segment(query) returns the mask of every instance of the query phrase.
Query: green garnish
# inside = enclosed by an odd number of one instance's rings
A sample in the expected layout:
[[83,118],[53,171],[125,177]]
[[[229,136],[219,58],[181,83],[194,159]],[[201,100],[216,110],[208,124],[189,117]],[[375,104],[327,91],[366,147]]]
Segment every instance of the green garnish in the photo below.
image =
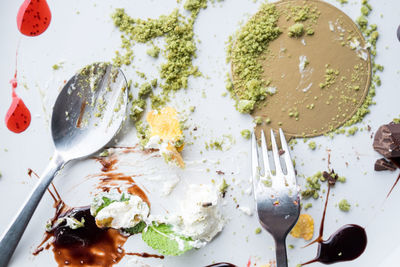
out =
[[143,231],[146,227],[147,226],[145,222],[143,221],[141,221],[133,227],[129,228],[127,228],[123,229],[123,231],[131,235],[138,234],[138,233],[142,233]]
[[225,195],[229,186],[226,182],[226,181],[227,180],[223,179],[221,184],[219,190],[223,197]]
[[191,238],[184,237],[179,235],[172,230],[172,226],[167,224],[160,224],[158,225],[154,224],[149,226],[148,225],[147,230],[142,232],[142,238],[145,243],[160,253],[164,255],[168,255],[175,256],[180,255],[187,251],[192,249],[194,247],[190,244]]

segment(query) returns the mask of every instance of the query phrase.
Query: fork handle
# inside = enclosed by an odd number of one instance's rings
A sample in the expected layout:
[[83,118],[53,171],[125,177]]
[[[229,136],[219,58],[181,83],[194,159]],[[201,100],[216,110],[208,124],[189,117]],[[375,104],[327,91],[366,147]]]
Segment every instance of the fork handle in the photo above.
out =
[[275,239],[276,255],[276,266],[279,267],[287,267],[288,265],[287,260],[286,243],[285,238],[282,239]]

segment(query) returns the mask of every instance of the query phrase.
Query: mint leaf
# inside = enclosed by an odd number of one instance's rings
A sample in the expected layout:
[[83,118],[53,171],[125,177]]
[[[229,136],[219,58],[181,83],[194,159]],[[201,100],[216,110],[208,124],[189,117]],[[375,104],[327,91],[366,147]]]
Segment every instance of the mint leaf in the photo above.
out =
[[120,201],[123,202],[131,200],[130,199],[129,195],[128,197],[125,197],[125,193],[122,193],[122,195]]
[[148,227],[147,230],[142,233],[142,238],[145,243],[160,253],[164,255],[168,255],[175,256],[180,255],[187,251],[192,249],[194,247],[188,242],[192,239],[179,235],[172,230],[172,226],[167,224],[158,224],[160,225],[153,224]]
[[146,227],[147,226],[145,222],[144,221],[140,221],[138,224],[133,227],[128,228],[124,228],[123,231],[127,233],[132,235],[137,234],[143,232],[143,231]]

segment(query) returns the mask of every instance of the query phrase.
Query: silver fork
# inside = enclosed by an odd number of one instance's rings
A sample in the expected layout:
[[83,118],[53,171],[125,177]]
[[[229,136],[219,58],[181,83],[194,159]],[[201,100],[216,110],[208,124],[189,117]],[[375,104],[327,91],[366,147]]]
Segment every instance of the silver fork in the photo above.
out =
[[297,185],[295,171],[286,140],[282,130],[279,129],[282,148],[284,152],[283,156],[286,168],[286,174],[281,166],[279,153],[273,131],[271,129],[271,135],[272,151],[275,168],[275,174],[271,171],[264,131],[261,132],[261,144],[263,168],[263,175],[260,174],[259,158],[256,139],[254,131],[252,135],[252,162],[253,190],[256,202],[256,208],[260,223],[273,237],[275,241],[276,251],[276,259],[277,267],[287,267],[286,237],[297,221],[300,213],[300,206],[299,189]]

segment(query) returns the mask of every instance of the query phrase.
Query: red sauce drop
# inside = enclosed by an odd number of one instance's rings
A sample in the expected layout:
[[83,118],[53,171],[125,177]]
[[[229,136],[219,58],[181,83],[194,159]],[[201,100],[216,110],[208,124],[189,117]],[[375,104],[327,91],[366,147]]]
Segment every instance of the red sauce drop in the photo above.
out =
[[5,121],[7,128],[11,131],[15,133],[20,133],[24,131],[29,127],[31,120],[31,114],[29,110],[26,106],[22,99],[17,95],[15,91],[18,85],[17,80],[17,72],[15,72],[14,77],[10,82],[12,85],[12,102],[10,107],[6,114]]
[[20,32],[25,35],[30,36],[37,36],[43,33],[48,27],[50,23],[51,19],[51,12],[47,3],[46,0],[25,0],[23,4],[20,7],[17,16],[17,25]]

